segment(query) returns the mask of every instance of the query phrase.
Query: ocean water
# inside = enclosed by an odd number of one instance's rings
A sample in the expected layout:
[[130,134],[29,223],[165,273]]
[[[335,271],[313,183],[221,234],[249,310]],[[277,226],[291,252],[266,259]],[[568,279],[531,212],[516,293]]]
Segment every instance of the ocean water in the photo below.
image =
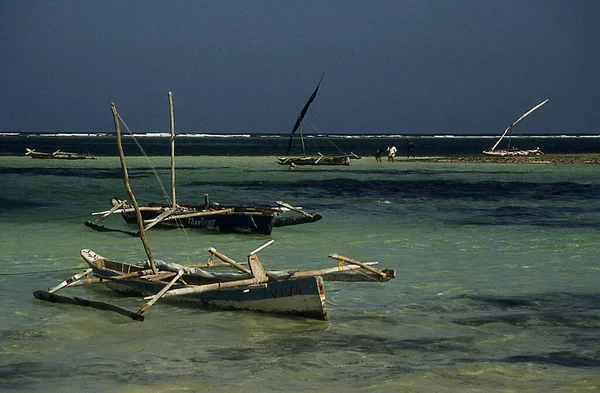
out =
[[[498,139],[499,135],[414,135],[317,135],[307,134],[304,139],[306,154],[313,155],[319,152],[325,155],[338,155],[352,152],[367,157],[373,157],[378,149],[385,149],[391,142],[398,147],[398,156],[406,156],[408,139],[413,139],[416,156],[445,156],[478,155],[484,150],[490,149]],[[263,156],[298,155],[302,153],[302,140],[296,136],[292,141],[290,154],[286,152],[289,139],[288,134],[238,134],[232,135],[220,134],[182,134],[176,136],[176,153],[180,156]],[[43,152],[53,152],[57,150],[85,153],[90,152],[96,156],[116,156],[117,152],[114,133],[37,134],[31,133],[0,133],[0,155],[23,155],[28,148]],[[531,136],[515,135],[511,140],[511,146],[526,149],[540,147],[543,152],[549,154],[567,154],[598,153],[600,149],[600,136],[596,134],[587,135],[539,135]],[[127,156],[166,156],[170,155],[169,135],[162,133],[138,133],[130,134],[124,129],[123,147]],[[507,137],[498,148],[506,148],[508,143]]]
[[[155,258],[186,263],[206,262],[210,246],[241,262],[249,252],[273,238],[275,243],[258,254],[266,268],[334,266],[330,252],[396,269],[398,278],[387,283],[325,283],[329,322],[248,312],[207,310],[161,301],[147,311],[144,323],[132,321],[118,314],[36,300],[31,292],[51,286],[85,268],[78,251],[86,247],[112,259],[131,261],[145,258],[139,240],[119,233],[96,233],[82,224],[96,212],[108,209],[111,196],[125,197],[118,157],[108,155],[85,161],[35,160],[19,155],[0,156],[0,237],[0,295],[3,303],[0,318],[0,390],[18,392],[293,392],[588,392],[600,390],[600,266],[598,262],[600,171],[593,165],[427,163],[416,160],[378,163],[371,157],[353,160],[350,167],[312,167],[294,171],[275,163],[275,156],[183,156],[177,158],[177,197],[180,202],[202,201],[205,194],[222,203],[264,204],[280,200],[324,214],[318,223],[275,229],[271,236],[152,229],[147,235]],[[132,186],[140,203],[164,198],[158,178],[169,187],[169,157],[128,157]],[[65,289],[63,295],[105,300],[136,311],[142,303],[138,299],[121,297],[102,287],[92,285]],[[106,225],[129,229],[118,216],[105,220]]]

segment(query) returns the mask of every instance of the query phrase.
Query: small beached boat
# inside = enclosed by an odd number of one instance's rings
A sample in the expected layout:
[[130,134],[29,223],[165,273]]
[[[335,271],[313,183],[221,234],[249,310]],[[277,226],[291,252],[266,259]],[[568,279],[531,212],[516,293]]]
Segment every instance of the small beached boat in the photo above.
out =
[[[511,147],[511,140],[513,127],[519,122],[532,113],[548,102],[551,98],[547,98],[533,107],[516,119],[511,125],[507,127],[505,131],[491,149],[483,151],[484,154],[492,156],[504,157],[513,156],[531,156],[544,154],[539,147],[532,149],[520,149],[515,147]],[[496,150],[497,147],[507,134],[508,132],[508,145],[506,149]]]
[[91,159],[95,159],[96,157],[90,153],[82,153],[66,152],[59,150],[52,153],[38,152],[33,149],[26,148],[26,152],[25,155],[37,159],[61,159],[72,160]]

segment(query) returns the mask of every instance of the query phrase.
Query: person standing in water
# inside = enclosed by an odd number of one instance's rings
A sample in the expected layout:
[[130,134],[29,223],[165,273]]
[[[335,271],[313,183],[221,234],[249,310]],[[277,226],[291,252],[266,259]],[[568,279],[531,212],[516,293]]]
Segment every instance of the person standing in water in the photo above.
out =
[[382,157],[383,151],[380,147],[379,149],[377,149],[375,157],[377,162],[382,162]]
[[407,146],[407,158],[410,158],[411,154],[413,158],[415,158],[414,149],[414,144],[411,139],[408,139]]
[[389,145],[387,149],[388,153],[388,162],[394,162],[395,157],[397,150],[393,143]]

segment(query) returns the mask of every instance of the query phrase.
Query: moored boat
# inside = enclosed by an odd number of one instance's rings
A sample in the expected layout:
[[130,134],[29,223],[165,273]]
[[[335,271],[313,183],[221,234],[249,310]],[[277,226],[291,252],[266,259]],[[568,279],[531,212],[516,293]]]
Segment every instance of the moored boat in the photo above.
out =
[[51,153],[43,152],[38,152],[34,149],[26,148],[26,152],[25,155],[37,159],[63,159],[70,160],[93,159],[97,158],[93,154],[89,153],[84,153],[66,152],[59,150]]
[[502,150],[490,150],[484,151],[484,154],[491,156],[503,157],[526,156],[535,156],[544,154],[538,146],[534,149],[530,149],[526,150],[515,148],[508,149]]
[[[162,298],[207,307],[230,310],[243,310],[288,315],[323,320],[328,320],[325,293],[325,281],[350,282],[386,282],[397,277],[394,269],[376,269],[377,262],[361,262],[336,254],[328,255],[339,262],[337,266],[311,270],[296,269],[266,270],[255,254],[275,242],[272,240],[248,254],[248,263],[239,263],[211,247],[208,251],[223,263],[212,263],[201,266],[188,266],[151,259],[130,263],[120,262],[106,258],[89,249],[82,249],[80,254],[90,268],[45,291],[35,291],[33,296],[41,300],[86,306],[109,311],[115,311],[136,320],[144,320],[143,313],[158,300]],[[100,301],[56,295],[57,290],[85,284],[102,284],[114,291],[130,297],[141,297],[148,301],[135,313],[118,306]]]
[[[246,266],[239,263],[211,248],[209,252],[237,271],[237,276],[231,273],[215,272],[211,264],[205,269],[194,266],[171,265],[155,260],[147,242],[141,211],[131,188],[122,146],[118,115],[115,105],[111,104],[117,135],[117,141],[125,188],[133,203],[142,244],[148,258],[147,262],[135,264],[119,262],[107,259],[88,249],[81,250],[81,255],[90,268],[45,291],[34,291],[34,297],[43,300],[73,304],[117,312],[137,320],[144,320],[143,313],[161,298],[168,298],[224,308],[286,314],[322,319],[327,318],[323,277],[328,275],[335,281],[359,281],[386,282],[395,277],[395,270],[380,270],[373,267],[373,263],[364,263],[336,254],[329,255],[339,262],[335,267],[316,270],[300,270],[266,271],[256,254],[274,242],[274,239],[249,253]],[[113,290],[129,295],[143,296],[147,302],[135,313],[117,306],[99,301],[55,295],[56,291],[72,286],[90,283],[105,283]],[[358,272],[359,268],[365,271],[364,279],[355,274],[344,279],[344,271]],[[94,280],[87,277],[90,272],[95,276]]]
[[316,156],[311,156],[289,157],[278,157],[278,163],[282,165],[295,165],[299,166],[306,165],[350,165],[350,158],[347,156],[329,156],[320,155]]
[[320,153],[314,156],[306,156],[305,146],[302,133],[302,127],[305,116],[310,106],[316,97],[321,83],[325,74],[323,73],[320,80],[315,89],[303,107],[297,118],[290,135],[286,155],[290,153],[291,148],[294,135],[298,129],[300,130],[299,134],[302,142],[302,156],[286,156],[277,158],[277,163],[281,165],[289,165],[293,170],[296,166],[319,165],[341,165],[346,166],[350,165],[350,159],[360,159],[361,157],[355,153],[345,154],[337,156],[326,156]]
[[[244,310],[284,314],[326,320],[327,316],[323,280],[320,276],[281,280],[263,280],[251,277],[228,281],[220,281],[208,282],[206,277],[195,278],[193,274],[182,275],[181,280],[171,286],[163,296],[176,300],[225,309]],[[164,289],[176,274],[175,272],[159,271],[163,278],[157,280],[157,275],[140,273],[148,270],[138,266],[109,260],[89,250],[82,250],[81,255],[93,271],[94,276],[102,280],[111,289],[129,296],[152,296]],[[249,260],[254,259],[253,264],[258,261],[255,255],[250,255]]]
[[[500,157],[523,156],[531,156],[540,155],[543,154],[539,146],[533,149],[520,149],[515,147],[511,147],[511,140],[513,127],[519,122],[532,113],[548,102],[551,98],[547,98],[536,105],[523,114],[507,127],[504,132],[495,144],[488,150],[484,150],[483,154]],[[497,150],[497,147],[508,133],[508,145],[506,149]]]
[[[152,202],[140,208],[146,231],[154,226],[166,228],[182,228],[204,229],[226,233],[230,232],[260,234],[270,235],[274,227],[280,227],[315,222],[323,218],[319,212],[309,213],[282,202],[277,202],[278,206],[222,205],[210,201],[207,194],[203,204],[181,204],[176,202],[175,175],[175,136],[172,94],[168,93],[171,123],[171,203],[164,203]],[[85,225],[95,230],[102,231],[118,231],[136,235],[136,233],[115,229],[106,228],[98,223],[113,214],[121,214],[126,223],[133,224],[137,223],[135,208],[128,201],[118,198],[113,198],[111,202],[112,208],[106,211],[93,213],[101,216],[93,221],[86,221]]]
[[[209,203],[204,205],[184,204],[178,204],[174,209],[167,204],[152,202],[145,206],[141,206],[142,218],[147,226],[157,222],[158,227],[169,228],[178,228],[178,227],[210,230],[219,232],[252,233],[269,235],[272,231],[276,209],[246,206],[224,206]],[[137,220],[134,208],[126,201],[114,197],[111,201],[112,207],[119,206],[118,210],[112,212],[121,214],[127,224],[136,224]]]
[[[203,205],[189,204],[177,204],[175,208],[163,203],[152,202],[140,208],[145,228],[149,229],[155,226],[169,229],[176,228],[183,228],[202,229],[225,233],[246,233],[270,235],[274,227],[282,227],[309,223],[319,221],[323,216],[317,212],[310,213],[281,201],[277,201],[277,206],[262,205],[256,206],[224,205],[208,202]],[[129,224],[137,224],[135,208],[127,201],[119,198],[112,198],[110,202],[112,206],[110,210],[93,213],[93,215],[102,215],[94,221],[86,221],[84,225],[99,231],[118,231],[137,235],[137,233],[104,227],[98,223],[113,214],[121,214],[125,222]],[[204,198],[208,201],[208,197]]]

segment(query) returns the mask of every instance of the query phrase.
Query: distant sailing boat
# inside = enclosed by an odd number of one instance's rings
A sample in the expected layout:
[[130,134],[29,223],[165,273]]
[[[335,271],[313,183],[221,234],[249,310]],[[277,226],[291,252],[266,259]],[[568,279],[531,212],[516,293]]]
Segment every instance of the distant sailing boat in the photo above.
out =
[[298,157],[278,157],[278,164],[287,165],[294,167],[297,165],[350,165],[350,158],[359,158],[361,157],[353,153],[349,155],[345,154],[342,156],[325,156],[319,152],[317,156],[306,156],[304,140],[302,134],[302,123],[309,107],[316,97],[321,83],[325,74],[323,73],[319,82],[314,91],[305,104],[298,116],[291,133],[286,154],[290,153],[293,138],[296,131],[300,128],[300,136],[302,144],[302,156]]
[[[539,155],[543,154],[539,147],[534,148],[536,149],[525,150],[519,149],[510,145],[511,141],[512,131],[513,127],[519,122],[532,113],[548,102],[551,98],[547,98],[541,102],[533,107],[523,114],[518,118],[507,128],[499,139],[490,150],[483,151],[484,154],[494,156],[526,156]],[[501,150],[496,150],[496,149],[507,133],[509,134],[508,139],[508,145],[507,149]]]

